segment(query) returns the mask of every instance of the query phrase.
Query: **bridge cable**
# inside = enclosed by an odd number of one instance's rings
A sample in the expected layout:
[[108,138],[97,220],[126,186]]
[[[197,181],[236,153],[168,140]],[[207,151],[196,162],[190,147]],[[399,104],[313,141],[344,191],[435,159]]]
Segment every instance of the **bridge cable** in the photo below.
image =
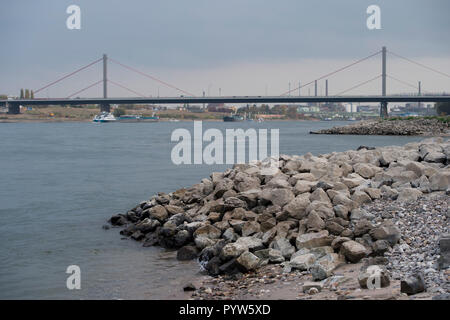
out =
[[76,92],[72,94],[65,98],[67,99],[71,98],[71,97],[80,93],[104,81],[102,80],[100,80],[96,82]]
[[348,68],[362,62],[371,58],[381,53],[381,50],[368,56],[358,60],[350,64],[340,68],[334,71],[324,75],[305,84],[288,91],[280,95],[285,95],[302,88],[311,84],[315,82],[316,81],[321,80],[325,78],[335,74]]
[[338,96],[339,96],[347,92],[362,86],[375,80],[383,76],[381,75],[379,75],[373,78],[358,84],[337,94],[335,95]]
[[36,90],[34,90],[34,92],[35,94],[65,79],[87,68],[101,61],[104,58],[99,58],[101,59],[96,60],[89,64],[81,68],[77,69],[77,70],[66,75],[60,78],[59,79],[48,84],[43,87]]
[[110,82],[115,85],[124,89],[137,95],[138,96],[139,96],[144,98],[148,96],[146,96],[138,92],[126,87],[125,86],[118,83],[112,80],[108,79],[108,82]]
[[419,89],[419,87],[403,80],[397,78],[390,75],[385,75],[389,78],[394,80],[407,86],[411,87],[415,89]]
[[446,77],[450,78],[450,74],[445,73],[430,67],[423,64],[407,58],[391,51],[387,51],[391,54],[397,57],[405,60],[409,62],[417,65],[434,72],[442,75]]
[[181,89],[175,86],[161,80],[155,77],[136,69],[121,63],[118,61],[114,59],[110,58],[107,58],[111,61],[127,69],[158,82],[167,86],[171,88],[179,91],[189,95],[195,97],[195,95],[191,93]]

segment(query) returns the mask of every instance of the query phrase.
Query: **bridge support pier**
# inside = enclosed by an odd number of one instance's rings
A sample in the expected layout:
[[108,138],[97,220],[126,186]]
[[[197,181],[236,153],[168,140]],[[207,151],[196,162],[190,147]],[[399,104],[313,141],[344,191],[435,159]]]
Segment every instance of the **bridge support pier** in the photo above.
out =
[[380,117],[383,118],[387,118],[388,116],[388,103],[386,102],[381,102],[380,109]]
[[11,103],[7,103],[8,110],[8,114],[20,114],[20,105]]
[[109,114],[110,110],[110,105],[108,104],[101,104],[100,107],[100,111],[103,112],[108,112]]

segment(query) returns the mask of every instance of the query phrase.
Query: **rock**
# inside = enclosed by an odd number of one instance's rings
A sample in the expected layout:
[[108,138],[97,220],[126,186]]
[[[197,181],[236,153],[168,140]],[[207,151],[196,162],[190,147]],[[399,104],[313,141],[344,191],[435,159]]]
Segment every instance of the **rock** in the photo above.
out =
[[314,282],[308,281],[304,283],[302,287],[302,291],[305,293],[312,294],[308,292],[313,288],[317,290],[317,292],[321,292],[323,288],[323,284],[319,282]]
[[330,245],[332,241],[332,237],[330,237],[328,231],[326,230],[322,230],[324,231],[303,234],[299,234],[296,240],[296,246],[298,250],[302,249],[303,248],[311,248],[324,246],[328,246]]
[[315,182],[311,181],[301,180],[297,180],[297,181],[294,187],[294,192],[297,194],[305,193],[310,192],[313,186],[315,186]]
[[388,186],[384,185],[380,188],[383,199],[384,198],[395,200],[398,196],[399,192],[396,190]]
[[372,188],[365,188],[363,191],[367,193],[370,197],[373,200],[381,198],[381,191],[380,189]]
[[248,250],[253,251],[260,250],[264,248],[263,242],[261,239],[254,237],[240,237],[236,242],[235,241],[236,245],[241,245],[247,249]]
[[145,236],[144,240],[143,247],[149,247],[154,246],[159,244],[159,238],[157,234],[155,233],[149,233]]
[[309,193],[305,193],[299,195],[289,202],[283,209],[284,211],[288,213],[290,217],[298,219],[301,219],[306,216],[306,209],[310,203],[309,197]]
[[346,220],[348,220],[349,216],[349,210],[346,206],[342,205],[337,205],[333,207],[333,209],[337,217],[340,217]]
[[340,251],[350,262],[356,263],[367,255],[367,251],[365,247],[357,242],[352,240],[344,242],[341,246]]
[[[270,250],[275,250],[273,249],[262,249],[254,252],[255,255],[262,260],[266,260],[269,259],[269,254]],[[281,256],[281,253],[280,254]]]
[[279,250],[283,256],[284,258],[289,259],[295,251],[295,249],[286,238],[277,238],[271,243],[271,247],[273,247],[273,249]]
[[356,207],[356,204],[344,194],[343,193],[339,193],[334,196],[332,201],[333,205],[338,206],[336,205],[341,205],[345,207],[349,210],[351,211],[352,209]]
[[217,256],[216,256],[211,259],[212,260],[207,261],[204,267],[204,268],[208,273],[208,274],[212,276],[216,276],[225,271],[221,270],[221,259]]
[[236,261],[241,268],[242,268],[244,272],[251,270],[253,270],[257,268],[260,262],[260,259],[252,253],[247,251],[246,251],[239,256]]
[[432,151],[433,152],[430,152],[425,156],[423,160],[427,162],[436,163],[445,163],[446,161],[446,155],[444,154],[445,153]]
[[266,220],[260,224],[261,231],[264,232],[265,232],[271,229],[276,226],[277,222],[276,218],[273,218],[273,217],[267,220]]
[[350,241],[351,239],[347,237],[345,237],[339,236],[341,237],[337,237],[332,241],[331,246],[334,250],[339,250],[342,244],[347,241]]
[[247,203],[244,201],[236,197],[230,197],[224,200],[224,210],[227,211],[232,210],[236,208],[247,208]]
[[123,216],[119,214],[111,217],[109,221],[113,226],[122,226],[127,224],[127,219]]
[[314,288],[310,288],[307,293],[310,295],[314,295],[320,292],[319,291],[318,289],[313,287]]
[[187,260],[191,260],[197,258],[198,254],[198,250],[196,247],[192,246],[183,246],[185,247],[181,247],[177,252],[177,259],[182,261]]
[[401,190],[397,198],[397,201],[400,202],[407,202],[416,201],[422,194],[423,193],[419,190],[414,188],[406,188]]
[[358,163],[353,166],[355,172],[361,176],[362,177],[366,179],[372,178],[375,174],[375,173],[378,169],[378,167],[365,163]]
[[355,188],[359,186],[365,182],[365,179],[360,176],[356,174],[351,174],[353,175],[348,175],[350,176],[346,178],[342,178],[342,182],[350,189]]
[[352,196],[351,199],[357,203],[359,205],[372,202],[372,200],[370,196],[366,193],[362,191],[355,191]]
[[180,206],[170,205],[166,205],[165,208],[170,215],[183,214],[184,212],[183,208],[179,207]]
[[345,263],[345,261],[341,255],[335,253],[331,253],[324,256],[315,262],[313,266],[311,266],[310,270],[312,277],[314,281],[319,281],[329,277],[333,274],[333,270],[339,266]]
[[285,261],[285,259],[280,250],[274,249],[269,249],[268,253],[269,257],[268,257],[270,262],[275,263],[281,263]]
[[418,273],[408,277],[405,279],[401,281],[400,287],[400,291],[409,295],[413,295],[422,292],[424,292],[426,289],[425,283],[422,274]]
[[336,235],[340,235],[344,230],[345,228],[336,222],[332,221],[327,221],[325,225],[326,230],[328,230],[330,234]]
[[195,291],[196,289],[195,285],[189,282],[190,283],[185,284],[183,287],[183,291]]
[[211,225],[205,225],[195,230],[194,235],[195,239],[197,237],[205,237],[211,239],[216,239],[220,238],[222,232],[217,228]]
[[376,240],[387,240],[391,245],[392,246],[394,245],[400,240],[401,236],[400,230],[396,226],[388,224],[384,224],[371,230],[369,233],[372,238]]
[[390,250],[390,243],[386,240],[378,240],[374,242],[372,246],[373,252],[376,255],[382,255],[386,252]]
[[191,234],[192,234],[196,231],[195,230],[204,225],[204,223],[199,221],[194,221],[196,222],[187,223],[189,224],[184,225],[185,229],[186,230]]
[[201,250],[208,246],[212,246],[217,242],[214,240],[203,236],[199,236],[194,239],[194,240],[196,247]]
[[164,222],[168,217],[168,213],[164,206],[161,205],[157,205],[149,209],[149,216],[152,218],[156,219],[161,222]]
[[233,220],[229,220],[229,225],[233,228],[236,233],[240,234],[242,233],[242,229],[246,221],[241,220],[237,220],[231,219]]
[[216,198],[221,198],[225,192],[233,188],[233,184],[234,184],[232,180],[228,178],[224,178],[216,183],[215,182],[214,194]]
[[190,233],[186,230],[179,230],[174,237],[175,247],[179,248],[192,240],[191,237]]
[[282,207],[289,203],[290,202],[294,199],[294,194],[289,189],[281,188],[278,188],[274,189],[265,189],[261,192],[260,197],[264,200],[269,201],[273,204]]
[[224,260],[228,260],[232,258],[236,258],[241,255],[244,251],[248,250],[248,249],[245,245],[236,243],[230,243],[226,245],[225,245],[222,250],[220,255]]
[[317,188],[310,196],[309,198],[310,202],[316,201],[325,202],[330,202],[330,200],[326,192],[321,188]]
[[312,211],[308,216],[306,224],[309,231],[319,231],[324,229],[325,227],[325,223],[316,211]]
[[145,235],[138,230],[139,231],[135,231],[131,236],[131,238],[137,241],[139,241],[143,239]]
[[330,246],[322,246],[324,247],[319,247],[311,248],[308,252],[314,255],[316,259],[318,259],[330,253],[334,253],[334,251],[332,247]]
[[300,271],[304,271],[309,270],[310,267],[315,263],[316,259],[314,255],[315,254],[308,253],[307,254],[299,255],[295,256],[294,258],[290,260],[290,264],[292,268],[300,270]]
[[269,245],[275,237],[277,233],[277,228],[273,228],[263,234],[262,239],[264,245]]
[[247,221],[243,224],[242,229],[242,236],[247,237],[245,236],[249,236],[261,231],[259,223],[255,221]]
[[234,232],[233,228],[227,228],[222,235],[222,238],[230,242],[234,242],[238,239],[238,235]]
[[373,218],[373,215],[369,214],[365,209],[358,208],[354,208],[356,209],[351,210],[350,219],[353,221],[364,219],[369,219],[369,220]]
[[363,266],[360,271],[358,277],[358,281],[361,288],[366,289],[378,289],[388,287],[390,284],[390,279],[389,274],[385,267],[376,265],[372,265],[368,266]]
[[239,192],[243,192],[254,189],[258,189],[260,186],[261,181],[256,177],[248,176],[246,176],[242,179],[243,180],[238,182],[236,188]]
[[358,237],[363,235],[369,232],[373,229],[374,226],[368,220],[364,219],[358,219],[360,220],[356,220],[356,223],[353,231],[355,236]]
[[434,191],[445,191],[450,185],[450,171],[441,171],[443,172],[438,172],[433,175],[429,178],[430,186],[431,190]]

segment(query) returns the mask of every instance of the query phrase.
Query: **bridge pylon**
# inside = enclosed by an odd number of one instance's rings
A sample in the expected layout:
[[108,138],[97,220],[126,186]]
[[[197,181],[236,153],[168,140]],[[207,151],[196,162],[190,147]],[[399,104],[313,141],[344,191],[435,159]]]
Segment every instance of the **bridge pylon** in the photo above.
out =
[[[103,98],[107,99],[107,55],[105,54],[103,54]],[[100,105],[100,111],[103,112],[110,112],[110,105],[106,103],[104,103]]]
[[[386,80],[387,76],[386,75],[386,56],[387,50],[385,46],[383,46],[382,49],[382,96],[386,96]],[[380,109],[380,118],[384,118],[388,117],[388,104],[385,100],[384,102],[381,102]]]

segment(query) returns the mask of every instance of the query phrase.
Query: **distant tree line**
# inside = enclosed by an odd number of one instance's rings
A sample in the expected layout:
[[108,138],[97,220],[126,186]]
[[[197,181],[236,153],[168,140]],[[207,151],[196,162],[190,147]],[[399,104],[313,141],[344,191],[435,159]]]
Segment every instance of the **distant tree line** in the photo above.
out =
[[23,89],[23,87],[20,91],[20,99],[34,99],[34,94],[33,90],[27,89]]

